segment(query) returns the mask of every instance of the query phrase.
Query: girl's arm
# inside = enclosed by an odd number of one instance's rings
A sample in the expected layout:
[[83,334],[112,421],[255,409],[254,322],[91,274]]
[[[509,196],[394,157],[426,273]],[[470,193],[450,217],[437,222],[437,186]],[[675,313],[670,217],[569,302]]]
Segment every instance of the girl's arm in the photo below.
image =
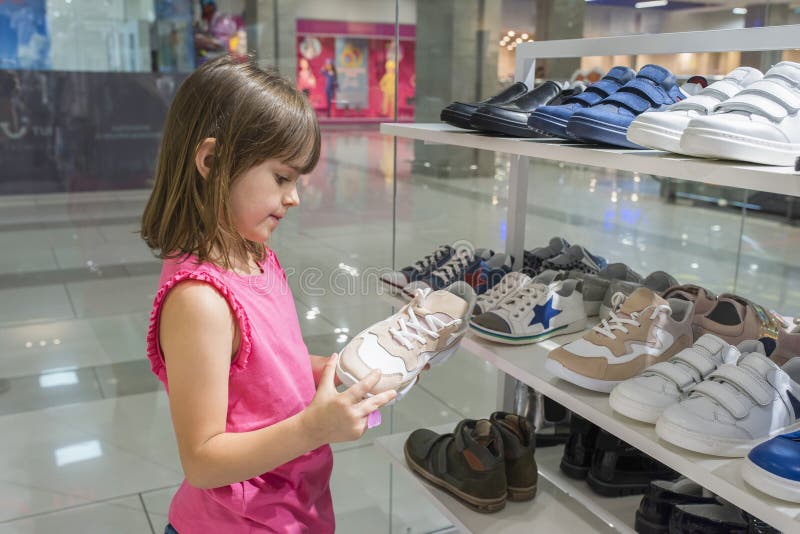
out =
[[[314,378],[315,384],[319,386],[320,379],[326,364],[330,358],[328,357],[314,355],[310,355],[311,361],[312,370]],[[334,376],[334,382],[335,386],[339,386],[342,383],[338,376]]]
[[308,407],[294,416],[265,428],[241,433],[226,432],[228,397],[228,382],[235,331],[235,319],[225,299],[209,286],[199,282],[184,282],[173,289],[167,297],[161,314],[159,338],[167,369],[170,408],[182,465],[188,482],[198,488],[214,488],[246,480],[267,472],[327,443],[354,440],[364,434],[368,414],[394,398],[395,392],[391,391],[366,399],[362,398],[378,381],[380,374],[376,372],[342,393],[337,392],[333,383],[337,355],[327,360],[316,395]]

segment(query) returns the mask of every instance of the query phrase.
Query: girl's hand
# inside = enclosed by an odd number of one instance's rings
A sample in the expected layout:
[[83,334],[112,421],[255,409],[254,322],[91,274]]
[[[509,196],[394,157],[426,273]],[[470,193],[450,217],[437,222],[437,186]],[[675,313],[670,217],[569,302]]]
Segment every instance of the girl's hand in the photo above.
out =
[[395,398],[397,394],[393,389],[368,398],[364,397],[379,381],[381,374],[379,370],[374,370],[362,380],[341,393],[336,390],[334,383],[335,371],[339,356],[335,352],[325,365],[316,393],[312,401],[301,414],[306,428],[316,443],[323,444],[356,440],[362,436],[367,428],[367,416]]

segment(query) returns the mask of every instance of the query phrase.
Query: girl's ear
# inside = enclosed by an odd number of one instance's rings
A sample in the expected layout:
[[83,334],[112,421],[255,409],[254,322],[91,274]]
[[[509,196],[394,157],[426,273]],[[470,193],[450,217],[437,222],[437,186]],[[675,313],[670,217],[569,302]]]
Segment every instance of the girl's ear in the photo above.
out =
[[216,143],[216,138],[205,138],[199,145],[196,152],[195,162],[198,171],[203,178],[207,179],[215,155]]

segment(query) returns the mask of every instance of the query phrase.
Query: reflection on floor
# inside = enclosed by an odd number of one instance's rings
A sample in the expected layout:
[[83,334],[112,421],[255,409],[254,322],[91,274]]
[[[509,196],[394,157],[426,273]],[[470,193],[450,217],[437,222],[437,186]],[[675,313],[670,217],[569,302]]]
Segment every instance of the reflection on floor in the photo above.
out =
[[[0,197],[0,429],[0,532],[88,532],[162,532],[171,494],[182,478],[166,398],[144,359],[144,335],[160,267],[135,233],[147,191],[130,191],[32,197]],[[312,353],[330,354],[368,323],[391,312],[396,301],[378,294],[377,274],[396,260],[398,267],[410,263],[442,243],[463,239],[499,250],[504,250],[508,160],[498,155],[491,170],[446,178],[411,175],[414,143],[398,141],[396,252],[392,252],[393,142],[374,131],[326,133],[322,163],[303,183],[300,208],[282,222],[272,244],[288,273],[306,342]],[[659,193],[664,184],[649,177],[539,163],[535,166],[529,189],[526,245],[530,248],[545,243],[551,235],[562,235],[614,261],[624,261],[644,274],[662,268],[684,282],[700,283],[716,291],[735,290],[787,315],[800,314],[800,230],[773,218],[746,216],[734,210],[665,202]],[[413,482],[390,469],[388,461],[369,445],[379,435],[488,415],[496,405],[498,371],[462,350],[456,358],[429,372],[407,398],[385,415],[384,424],[357,442],[337,445],[333,487],[339,531],[432,532],[448,528],[448,521],[414,491]],[[729,198],[743,198],[743,192],[730,191]]]

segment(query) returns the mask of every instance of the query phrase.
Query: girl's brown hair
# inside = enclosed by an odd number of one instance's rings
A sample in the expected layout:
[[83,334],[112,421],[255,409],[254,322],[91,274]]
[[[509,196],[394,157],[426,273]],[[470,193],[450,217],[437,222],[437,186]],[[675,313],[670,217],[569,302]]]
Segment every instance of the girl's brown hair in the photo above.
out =
[[[200,261],[212,261],[231,269],[231,258],[245,259],[250,252],[260,260],[264,258],[265,245],[247,240],[238,233],[232,221],[229,203],[229,193],[232,183],[244,172],[268,159],[277,159],[298,169],[301,174],[309,173],[317,164],[320,153],[321,136],[315,114],[306,97],[287,80],[275,72],[259,68],[252,59],[241,62],[226,56],[208,62],[192,73],[179,88],[169,110],[163,133],[153,189],[142,218],[141,236],[161,259],[196,255]],[[216,138],[214,158],[209,159],[209,174],[204,179],[196,167],[196,151],[206,138]]]

